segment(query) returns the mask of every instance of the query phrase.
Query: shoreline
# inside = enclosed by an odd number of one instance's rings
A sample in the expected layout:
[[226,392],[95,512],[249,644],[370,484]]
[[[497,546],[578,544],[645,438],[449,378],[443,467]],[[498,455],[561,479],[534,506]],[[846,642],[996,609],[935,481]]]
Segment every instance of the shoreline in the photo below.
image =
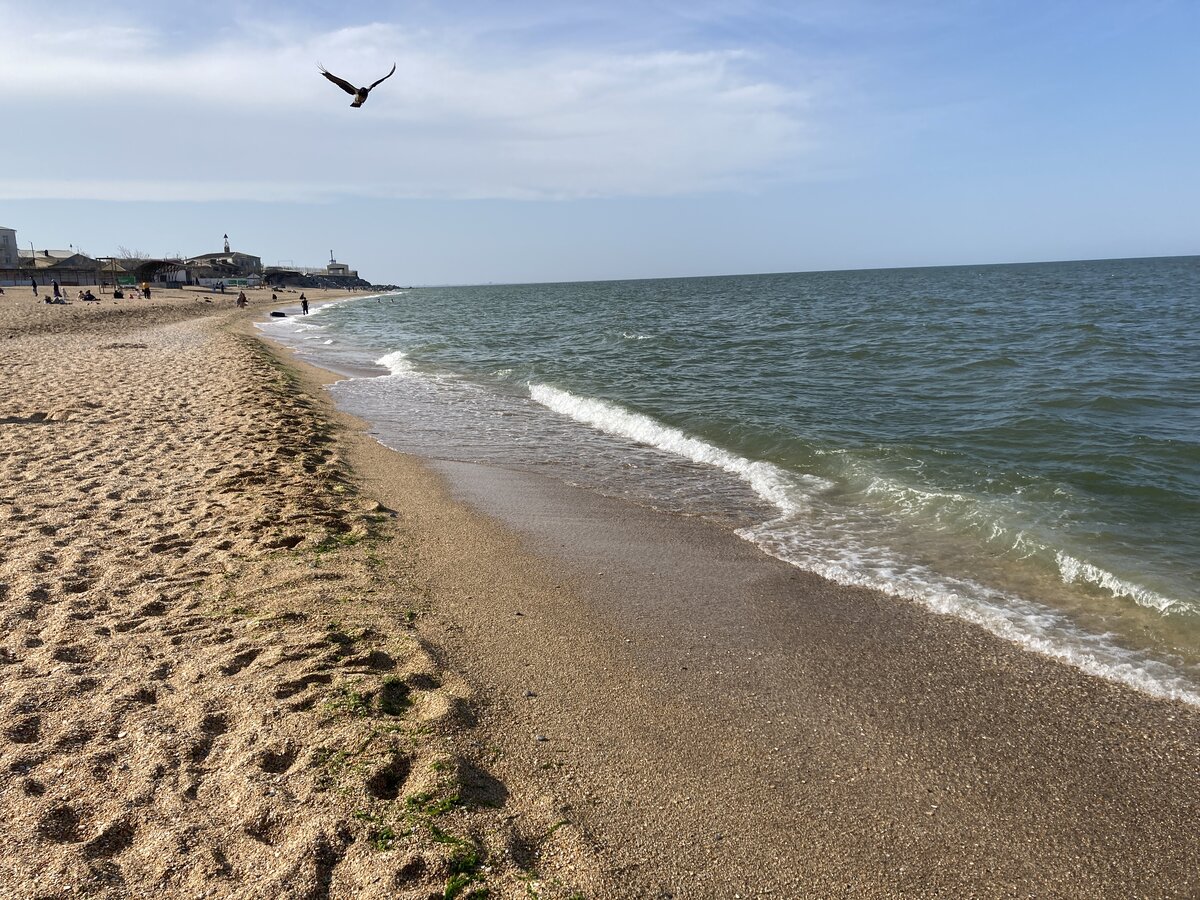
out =
[[[536,778],[571,796],[581,824],[625,874],[647,879],[639,896],[721,896],[730,889],[839,895],[850,886],[871,896],[1003,896],[1008,889],[1076,896],[1126,892],[1149,896],[1186,896],[1200,850],[1192,829],[1200,781],[1200,712],[1182,702],[1155,698],[1026,651],[973,625],[870,590],[841,587],[767,556],[715,525],[681,519],[503,468],[414,459],[387,449],[362,432],[350,457],[385,503],[430,496],[413,520],[443,551],[472,537],[463,562],[474,574],[439,569],[436,607],[451,613],[440,642],[496,710],[484,724],[515,759],[530,751],[529,732],[541,734],[538,768],[516,765],[514,778]],[[1163,859],[1138,858],[1146,846],[1163,848]],[[514,735],[513,718],[528,730]]]
[[0,810],[9,826],[1,838],[0,897],[80,895],[424,897],[487,886],[495,897],[598,898],[773,896],[1189,896],[1200,853],[1194,827],[1200,784],[1200,714],[1181,703],[1155,700],[1018,649],[971,626],[869,591],[841,588],[766,556],[726,531],[500,468],[424,461],[383,448],[363,422],[337,410],[323,385],[336,378],[268,341],[254,323],[269,301],[246,312],[165,304],[82,320],[11,304],[0,298],[6,396],[0,451],[9,477],[1,491]]
[[[873,577],[860,571],[834,564],[810,552],[789,553],[785,540],[775,538],[767,521],[774,516],[766,510],[734,520],[706,509],[686,510],[666,500],[669,512],[689,516],[698,514],[728,527],[763,553],[843,586],[878,591],[902,604],[913,603],[939,616],[948,615],[978,627],[1020,648],[1081,670],[1088,675],[1128,687],[1158,699],[1177,700],[1200,710],[1200,692],[1191,659],[1181,656],[1183,649],[1134,640],[1139,631],[1158,624],[1136,619],[1143,611],[1136,607],[1130,610],[1125,630],[1076,621],[1069,612],[1072,602],[1058,603],[1064,597],[1078,601],[1057,581],[1059,594],[1027,595],[1003,582],[977,583],[954,571],[921,580]],[[335,371],[345,379],[369,383],[370,379],[386,374],[379,366],[348,362],[344,353],[329,358],[318,342],[288,332],[264,328],[264,335],[314,365]],[[680,450],[644,433],[633,434],[619,424],[615,429],[552,403],[550,411],[601,436],[612,435],[664,451],[668,459],[698,461],[694,451]],[[384,407],[370,426],[384,444],[404,452],[439,460],[446,456],[436,445],[412,444],[403,434],[404,424]],[[760,464],[737,456],[741,468],[729,477],[768,506],[772,503],[741,469]],[[650,419],[642,432],[656,428],[671,435],[673,440],[696,440]],[[563,472],[552,477],[569,484],[587,480],[586,472]],[[632,503],[653,508],[663,505],[645,494]],[[526,471],[540,470],[527,459],[516,465]],[[709,455],[736,452],[707,445]],[[506,469],[511,463],[494,457],[489,464]],[[629,499],[624,492],[601,488],[599,492]],[[923,532],[914,532],[917,544],[931,540]],[[774,506],[774,515],[787,514],[782,507]],[[535,404],[547,405],[541,397],[533,396]]]

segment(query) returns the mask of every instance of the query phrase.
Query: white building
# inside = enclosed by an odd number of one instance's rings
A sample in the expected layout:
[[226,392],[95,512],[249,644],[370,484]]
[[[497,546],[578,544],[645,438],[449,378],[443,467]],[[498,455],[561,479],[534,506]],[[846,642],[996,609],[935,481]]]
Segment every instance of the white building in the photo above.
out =
[[18,247],[15,229],[0,226],[0,269],[16,269],[18,265]]
[[347,264],[337,262],[331,250],[330,255],[330,260],[326,267],[325,274],[343,277],[357,277],[357,271],[351,269]]

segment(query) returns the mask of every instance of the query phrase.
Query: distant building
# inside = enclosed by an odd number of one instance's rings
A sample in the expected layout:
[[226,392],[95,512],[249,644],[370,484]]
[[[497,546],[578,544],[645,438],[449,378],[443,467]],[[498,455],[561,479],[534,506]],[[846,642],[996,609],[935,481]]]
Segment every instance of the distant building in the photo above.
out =
[[350,268],[347,264],[337,262],[331,251],[329,262],[323,267],[268,266],[264,269],[263,278],[266,283],[277,286],[285,286],[307,288],[323,288],[352,289],[369,287],[369,283],[360,277],[357,271]]
[[229,286],[253,286],[261,283],[263,272],[261,257],[232,250],[226,233],[222,252],[209,253],[189,258],[185,262],[188,281],[210,288],[218,282],[224,283]]
[[15,229],[0,226],[0,270],[18,268],[18,248]]
[[152,259],[128,257],[106,257],[100,259],[103,287],[112,284],[123,285],[156,284],[160,286],[191,284],[190,270],[183,259]]
[[217,278],[222,274],[231,277],[240,277],[261,276],[263,268],[260,257],[235,251],[204,254],[190,258],[186,261],[189,266],[199,271],[203,269],[211,270]]
[[56,280],[61,285],[92,285],[100,283],[100,265],[97,260],[72,250],[33,250],[23,251],[18,249],[18,260],[21,280],[28,280],[31,276],[40,284],[47,285]]
[[357,271],[351,270],[348,264],[336,262],[332,250],[330,253],[330,260],[326,267],[325,274],[332,276],[357,278]]

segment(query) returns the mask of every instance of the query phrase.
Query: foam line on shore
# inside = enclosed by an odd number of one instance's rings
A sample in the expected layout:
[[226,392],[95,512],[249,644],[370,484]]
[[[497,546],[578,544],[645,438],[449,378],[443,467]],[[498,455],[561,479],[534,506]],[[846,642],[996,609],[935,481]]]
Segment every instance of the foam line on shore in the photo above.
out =
[[986,543],[1000,547],[1004,554],[1021,558],[1037,557],[1043,564],[1054,568],[1064,584],[1087,583],[1106,592],[1116,599],[1128,600],[1164,615],[1200,613],[1196,604],[1186,599],[1168,596],[1122,578],[1108,570],[1074,556],[1038,537],[1035,529],[1020,524],[1022,517],[1027,521],[1031,518],[1027,512],[992,498],[982,498],[954,491],[936,491],[903,484],[891,477],[868,473],[869,480],[865,492],[909,515],[920,517],[939,526],[971,531]]
[[696,438],[645,415],[633,412],[607,401],[577,396],[549,385],[530,383],[529,388],[531,398],[550,409],[596,429],[670,452],[698,463],[714,466],[742,479],[763,499],[774,505],[785,514],[799,511],[804,506],[804,497],[813,491],[831,487],[829,482],[810,476],[795,476],[770,463],[749,460]]
[[920,604],[933,613],[958,617],[1024,648],[1068,664],[1094,676],[1132,687],[1148,694],[1200,706],[1200,692],[1169,666],[1114,644],[1104,636],[1083,633],[1064,616],[1041,605],[966,580],[951,578],[898,558],[888,550],[863,543],[842,528],[834,541],[817,533],[806,516],[820,492],[833,484],[817,477],[793,474],[765,461],[751,461],[644,415],[603,400],[578,396],[547,384],[529,383],[530,398],[551,410],[601,431],[661,449],[701,464],[714,466],[742,479],[781,513],[770,522],[738,530],[737,534],[772,556],[843,585],[865,587]]

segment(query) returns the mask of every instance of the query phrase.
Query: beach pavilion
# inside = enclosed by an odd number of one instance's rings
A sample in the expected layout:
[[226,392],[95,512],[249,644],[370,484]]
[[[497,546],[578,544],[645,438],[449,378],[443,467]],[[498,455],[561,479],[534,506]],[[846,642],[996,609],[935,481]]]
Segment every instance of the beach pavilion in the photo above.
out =
[[61,285],[91,285],[99,283],[100,265],[98,261],[74,250],[32,250],[18,250],[18,269],[0,271],[0,280],[11,280],[15,283],[27,283],[32,277],[41,285],[47,285],[56,280]]

